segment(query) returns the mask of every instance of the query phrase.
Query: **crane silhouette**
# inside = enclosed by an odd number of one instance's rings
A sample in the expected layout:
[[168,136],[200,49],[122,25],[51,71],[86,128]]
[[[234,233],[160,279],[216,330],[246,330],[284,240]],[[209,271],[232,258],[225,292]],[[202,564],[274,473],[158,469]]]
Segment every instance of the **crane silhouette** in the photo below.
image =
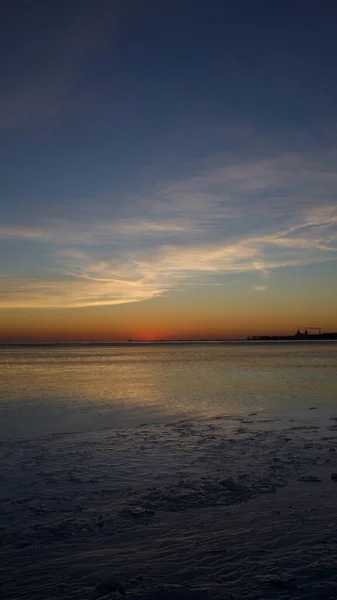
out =
[[321,328],[317,327],[308,326],[307,328],[306,326],[306,332],[308,332],[308,330],[313,330],[318,331],[318,334],[321,335]]

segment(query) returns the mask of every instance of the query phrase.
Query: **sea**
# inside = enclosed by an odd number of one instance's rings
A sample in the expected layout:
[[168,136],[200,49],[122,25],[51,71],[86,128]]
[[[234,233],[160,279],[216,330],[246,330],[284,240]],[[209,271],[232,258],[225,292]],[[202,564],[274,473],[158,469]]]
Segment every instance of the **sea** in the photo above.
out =
[[258,599],[311,600],[336,598],[337,384],[337,343],[321,341],[248,342],[42,346],[1,346],[0,351],[0,566],[1,600],[91,600],[95,599],[136,600],[203,600]]
[[167,423],[184,418],[211,417],[221,415],[247,415],[252,411],[267,415],[287,415],[316,406],[329,410],[337,401],[337,343],[318,341],[296,342],[249,342],[179,344],[14,346],[0,346],[0,407],[1,425],[0,440],[22,438],[33,439],[56,433],[78,433],[113,428],[127,428],[146,423]]

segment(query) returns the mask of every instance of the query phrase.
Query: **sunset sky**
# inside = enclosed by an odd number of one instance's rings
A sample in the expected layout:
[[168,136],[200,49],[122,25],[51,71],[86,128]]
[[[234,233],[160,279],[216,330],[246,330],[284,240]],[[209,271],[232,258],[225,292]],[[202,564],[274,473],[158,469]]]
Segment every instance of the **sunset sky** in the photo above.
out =
[[337,331],[337,5],[331,1],[212,0],[2,0],[0,11],[1,78],[0,97],[0,341],[63,341],[174,338],[238,337],[269,333],[293,333],[298,327],[317,326],[326,331]]

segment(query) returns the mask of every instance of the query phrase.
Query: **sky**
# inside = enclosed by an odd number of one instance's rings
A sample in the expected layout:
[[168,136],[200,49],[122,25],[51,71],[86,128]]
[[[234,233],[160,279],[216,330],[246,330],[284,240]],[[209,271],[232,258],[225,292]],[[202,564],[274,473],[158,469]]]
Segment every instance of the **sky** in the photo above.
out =
[[0,17],[0,341],[107,341],[131,339],[185,339],[245,337],[249,335],[294,333],[298,327],[317,326],[326,331],[337,331],[337,77],[337,7],[334,1],[207,0],[1,0]]

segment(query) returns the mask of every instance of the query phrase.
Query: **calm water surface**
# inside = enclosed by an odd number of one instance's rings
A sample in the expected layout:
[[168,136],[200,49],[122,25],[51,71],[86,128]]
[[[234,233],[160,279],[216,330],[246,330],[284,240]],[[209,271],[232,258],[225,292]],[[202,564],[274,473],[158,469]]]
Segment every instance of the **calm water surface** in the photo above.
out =
[[167,422],[183,417],[248,414],[253,411],[267,415],[271,413],[291,413],[314,405],[331,409],[337,399],[337,344],[321,342],[305,343],[249,343],[149,346],[9,347],[0,348],[0,396],[1,438],[24,437],[36,437],[61,432],[90,431],[107,427],[128,427],[147,422]]

